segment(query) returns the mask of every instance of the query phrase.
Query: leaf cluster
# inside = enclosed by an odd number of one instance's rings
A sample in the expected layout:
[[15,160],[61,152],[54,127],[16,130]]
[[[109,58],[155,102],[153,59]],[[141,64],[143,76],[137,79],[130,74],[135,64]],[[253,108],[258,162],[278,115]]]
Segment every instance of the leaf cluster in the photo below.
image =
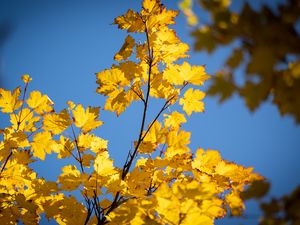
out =
[[[222,159],[219,152],[215,150],[204,150],[200,148],[194,153],[189,147],[191,133],[182,129],[182,124],[187,122],[187,116],[204,110],[203,99],[205,95],[199,88],[209,78],[203,66],[192,66],[186,61],[178,65],[177,60],[188,57],[188,45],[181,42],[169,25],[173,24],[178,11],[168,10],[157,0],[143,0],[141,12],[128,11],[114,20],[116,25],[130,33],[126,38],[124,44],[114,58],[118,64],[96,74],[97,92],[107,98],[103,108],[119,115],[135,101],[141,101],[143,107],[140,131],[133,149],[129,150],[123,166],[119,167],[115,165],[109,154],[107,141],[95,134],[95,129],[104,125],[100,118],[100,107],[86,107],[69,101],[67,107],[59,112],[55,111],[53,103],[49,97],[35,90],[28,93],[28,86],[31,79],[28,74],[23,76],[24,88],[19,87],[12,91],[0,89],[0,110],[10,116],[10,125],[0,131],[3,137],[0,143],[0,219],[2,224],[17,224],[20,220],[25,224],[38,224],[42,214],[62,225],[85,224],[93,225],[114,224],[213,224],[215,219],[224,217],[226,214],[241,215],[245,207],[241,195],[247,186],[264,178],[253,172],[253,168],[247,168]],[[57,154],[57,160],[73,159],[73,162],[63,167],[56,181],[47,181],[29,166],[37,160],[42,161],[50,154]],[[163,102],[154,118],[148,118],[149,101],[154,98],[158,98]],[[137,42],[132,35],[143,34],[146,38]],[[180,106],[178,112],[170,108],[174,105]],[[80,192],[81,198],[76,198],[74,191]],[[169,113],[164,112],[169,108]],[[128,60],[135,56],[134,60]]]
[[[204,24],[200,19],[199,26],[196,27],[191,34],[195,41],[194,50],[201,51],[214,52],[218,47],[231,45],[235,46],[231,53],[226,60],[224,65],[224,69],[220,70],[212,79],[212,84],[207,93],[210,95],[218,96],[221,103],[236,93],[243,98],[248,108],[252,111],[258,108],[261,103],[270,99],[277,108],[281,115],[291,115],[298,124],[300,121],[300,73],[299,74],[300,63],[299,59],[300,53],[300,35],[296,28],[299,23],[299,12],[300,8],[299,1],[295,0],[290,0],[273,10],[264,5],[258,10],[252,8],[247,2],[243,5],[242,9],[238,12],[231,7],[231,1],[227,0],[216,0],[212,1],[204,0],[199,0],[199,6],[209,14],[210,23]],[[185,10],[192,10],[191,4],[189,4]],[[181,4],[185,3],[190,1],[184,0]]]

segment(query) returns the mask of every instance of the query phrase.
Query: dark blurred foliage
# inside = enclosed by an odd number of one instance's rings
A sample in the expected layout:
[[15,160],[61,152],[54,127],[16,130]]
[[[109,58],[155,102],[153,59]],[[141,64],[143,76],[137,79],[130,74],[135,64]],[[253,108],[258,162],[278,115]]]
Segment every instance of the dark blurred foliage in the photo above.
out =
[[263,211],[263,216],[259,224],[262,225],[299,225],[300,223],[300,186],[299,186],[289,195],[287,195],[277,199],[273,199],[269,202],[261,204],[261,208]]
[[[264,5],[259,9],[254,9],[247,3],[244,4],[241,10],[235,11],[229,0],[199,0],[200,7],[210,15],[210,22],[204,25],[199,17],[200,25],[191,33],[195,41],[194,50],[201,51],[214,52],[218,47],[227,46],[235,46],[230,55],[227,59],[224,66],[214,77],[211,85],[208,91],[209,95],[218,96],[221,103],[229,98],[235,93],[239,94],[245,101],[248,108],[253,112],[263,102],[270,99],[274,105],[276,105],[281,115],[289,114],[294,118],[297,123],[300,123],[300,35],[295,26],[300,26],[300,0],[288,0],[278,6],[273,10]],[[191,11],[191,0],[182,0],[181,4],[184,14],[188,17],[192,17],[196,15]],[[195,17],[189,20],[195,22]],[[239,77],[241,74],[237,69],[242,72],[242,77]]]
[[300,186],[299,186],[289,194],[282,197],[277,198],[273,198],[269,201],[265,200],[268,193],[271,184],[264,180],[260,181],[255,181],[248,189],[243,192],[241,196],[244,201],[251,199],[257,199],[260,203],[260,207],[262,211],[262,214],[259,219],[259,225],[300,225]]
[[3,67],[2,69],[3,64],[3,60],[2,55],[3,47],[5,43],[10,35],[13,29],[12,27],[13,27],[11,23],[7,21],[3,21],[5,22],[0,22],[0,87],[3,87]]

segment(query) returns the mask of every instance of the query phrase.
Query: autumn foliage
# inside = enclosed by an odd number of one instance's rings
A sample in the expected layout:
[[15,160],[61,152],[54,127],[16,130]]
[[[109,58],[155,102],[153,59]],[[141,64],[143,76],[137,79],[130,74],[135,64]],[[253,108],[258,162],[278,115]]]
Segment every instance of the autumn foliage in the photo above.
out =
[[[222,47],[230,46],[233,49],[225,60],[224,65],[214,76],[207,94],[219,97],[219,101],[222,102],[237,94],[244,100],[247,107],[252,111],[256,110],[264,101],[271,101],[277,108],[281,115],[290,115],[299,125],[300,121],[300,33],[299,34],[300,5],[299,0],[276,1],[259,1],[263,5],[258,9],[253,8],[251,3],[246,1],[242,4],[242,8],[239,10],[231,6],[240,1],[222,0],[182,0],[180,3],[180,8],[186,16],[189,24],[195,26],[191,35],[192,35],[195,41],[194,48],[197,51],[205,51],[211,53]],[[193,11],[193,2],[199,5],[209,16],[209,22],[205,21]],[[268,2],[274,6],[273,10],[267,6]],[[254,4],[259,5],[257,1]]]
[[[49,97],[36,90],[29,92],[29,84],[31,79],[27,74],[22,77],[24,83],[23,88],[18,87],[12,91],[0,89],[0,106],[2,113],[8,114],[10,125],[1,130],[2,138],[0,145],[0,218],[1,224],[17,224],[19,220],[26,224],[38,224],[43,214],[48,219],[53,219],[59,224],[177,224],[188,225],[213,224],[216,218],[223,218],[226,214],[241,215],[245,208],[241,195],[245,188],[254,181],[264,179],[251,168],[246,168],[222,159],[218,151],[198,149],[194,151],[188,147],[191,133],[182,129],[181,125],[187,122],[188,117],[193,113],[205,111],[203,100],[205,93],[199,89],[209,77],[206,73],[204,66],[193,66],[183,60],[178,64],[178,60],[187,58],[189,47],[177,37],[175,31],[169,28],[177,15],[178,11],[168,10],[158,0],[143,0],[141,12],[129,10],[123,15],[116,18],[114,22],[119,28],[131,33],[126,38],[120,50],[115,56],[116,63],[110,68],[96,74],[97,92],[107,98],[103,109],[111,111],[119,115],[134,102],[140,101],[143,107],[139,134],[121,167],[116,167],[108,152],[108,141],[96,135],[95,129],[104,125],[99,116],[100,107],[86,107],[69,101],[67,107],[59,112],[54,109],[54,104]],[[49,154],[57,154],[57,160],[73,159],[73,163],[63,167],[56,181],[48,181],[38,175],[38,171],[33,171],[30,165],[36,161],[43,161]],[[156,109],[156,115],[153,119],[148,117],[149,103],[153,98],[160,99],[162,106]],[[124,146],[123,152],[129,148]]]

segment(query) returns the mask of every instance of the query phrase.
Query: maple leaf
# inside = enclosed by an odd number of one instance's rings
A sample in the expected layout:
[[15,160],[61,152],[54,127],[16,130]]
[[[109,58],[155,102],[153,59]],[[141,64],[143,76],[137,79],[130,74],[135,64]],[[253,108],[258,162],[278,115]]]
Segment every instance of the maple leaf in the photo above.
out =
[[65,109],[66,110],[62,110],[58,115],[57,113],[47,114],[44,116],[43,125],[43,129],[46,130],[50,131],[54,134],[58,134],[62,132],[70,126],[72,122],[70,118],[70,116],[67,110]]
[[178,224],[180,219],[179,215],[180,211],[180,202],[178,198],[172,193],[172,191],[167,184],[163,183],[154,194],[156,198],[157,203],[156,210],[165,222],[172,224]]
[[75,103],[71,101],[67,101],[68,106],[68,110],[70,110],[70,111],[74,109],[76,107]]
[[95,156],[91,154],[86,154],[82,155],[82,165],[85,167],[90,168],[91,161],[92,162],[95,158]]
[[14,89],[12,93],[1,88],[0,89],[0,107],[2,112],[5,113],[11,113],[22,105],[22,101],[18,99],[21,93],[21,91],[19,87],[15,89]]
[[113,174],[117,172],[116,171],[113,165],[113,160],[109,159],[109,155],[107,151],[102,152],[98,153],[94,162],[94,168],[97,173],[101,176],[108,176]]
[[183,85],[185,81],[186,82],[196,85],[203,85],[204,83],[209,77],[205,72],[205,67],[203,66],[192,66],[186,62],[185,62],[181,65],[176,65],[172,64],[168,65],[167,69],[163,72],[164,79],[168,80],[171,83],[175,85]]
[[95,136],[90,144],[90,148],[92,152],[97,153],[100,151],[102,151],[106,149],[107,149],[107,147],[108,141],[103,139],[99,137],[97,137]]
[[105,70],[96,74],[97,78],[97,84],[99,84],[99,87],[97,88],[97,92],[101,94],[107,95],[111,95],[116,92],[119,88],[121,86],[126,86],[130,84],[129,80],[127,80],[124,73],[121,69],[117,68],[113,68],[109,70]]
[[170,114],[164,114],[164,115],[165,118],[164,123],[166,127],[170,127],[174,129],[178,129],[180,127],[181,123],[186,123],[187,121],[184,115],[176,111],[175,111]]
[[117,116],[119,116],[124,110],[125,112],[126,107],[129,106],[130,103],[127,98],[126,93],[123,89],[122,91],[116,91],[110,95],[108,99],[107,99],[105,104],[104,109],[107,110],[114,112],[116,112]]
[[162,126],[160,122],[156,121],[155,121],[146,135],[144,139],[145,141],[149,141],[156,144],[162,144],[164,142],[165,132],[165,131]]
[[26,102],[27,102],[28,106],[34,110],[37,114],[41,114],[53,111],[52,105],[54,104],[51,100],[47,95],[43,95],[38,91],[32,91],[29,96],[29,97]]
[[132,10],[128,10],[126,14],[123,15],[118,17],[114,20],[114,24],[117,24],[119,29],[125,29],[129,32],[144,32],[145,28],[145,25],[139,14],[135,12]]
[[[175,22],[174,20],[178,14],[178,11],[174,10],[167,10],[165,6],[163,5],[158,3],[159,7],[155,7],[154,6],[155,10],[152,9],[151,14],[148,15],[148,18],[146,18],[147,29],[151,30],[155,30],[155,28],[159,28],[159,27],[168,25],[175,24]],[[145,11],[144,9],[141,14],[147,15],[148,13],[149,12],[144,13]]]
[[50,132],[46,131],[35,134],[33,137],[33,142],[31,142],[31,149],[33,153],[33,156],[42,159],[40,160],[44,160],[47,152],[47,154],[50,154],[53,150],[52,145],[55,144],[55,143]]
[[26,150],[22,150],[24,151],[15,151],[13,154],[14,157],[19,164],[24,164],[26,165],[35,161],[35,160],[31,158],[31,156],[30,151]]
[[125,181],[128,190],[126,191],[131,195],[132,195],[140,197],[145,196],[147,193],[147,188],[149,187],[151,178],[151,171],[146,171],[138,169],[140,168],[135,167],[128,175]]
[[58,177],[58,181],[61,185],[61,187],[63,190],[70,191],[77,189],[81,184],[81,174],[79,170],[73,165],[67,165],[62,168],[62,172],[64,172]]
[[153,47],[159,49],[164,46],[162,45],[167,45],[176,44],[180,43],[180,39],[177,36],[175,31],[171,29],[170,30],[167,26],[163,26],[165,27],[162,27],[158,30],[157,31],[150,34],[149,41],[151,46],[155,46]]
[[21,130],[25,132],[32,132],[36,130],[35,124],[40,121],[40,117],[38,116],[34,116],[34,114],[31,110],[27,108],[24,108],[21,110],[16,114],[10,114],[10,121],[12,124],[14,129],[19,130]]
[[120,85],[123,86],[127,86],[129,85],[129,81],[135,81],[131,86],[139,80],[140,79],[133,80],[136,78],[143,78],[143,77],[147,70],[147,68],[145,68],[145,65],[140,63],[136,63],[132,61],[125,61],[118,64],[120,65],[114,65],[113,68],[116,68],[120,70],[124,73],[124,77],[127,79],[124,79]]
[[144,0],[142,3],[143,10],[142,14],[148,13],[146,14],[151,14],[156,12],[160,9],[161,5],[159,0]]
[[23,82],[26,84],[28,84],[32,79],[28,74],[24,74],[22,77]]
[[96,136],[92,134],[87,133],[85,134],[80,134],[78,137],[78,146],[80,149],[80,151],[82,151],[90,148],[92,152],[97,153],[100,151],[105,151],[103,150],[107,149],[107,145],[108,141]]
[[162,74],[155,74],[154,78],[151,81],[151,83],[150,96],[158,98],[161,98],[168,99],[176,93],[176,89],[175,91],[174,88],[167,80],[164,80]]
[[[75,197],[73,196],[69,196],[71,197],[63,197],[62,201],[57,202],[60,204],[54,206],[59,209],[58,215],[57,213],[54,217],[54,218],[58,224],[62,225],[75,224],[84,224],[85,222],[86,216],[87,214],[86,209],[82,203],[77,201]],[[51,201],[52,205],[56,201]],[[48,212],[51,211],[52,210],[48,210]]]
[[4,137],[4,140],[3,147],[7,149],[12,148],[24,148],[30,146],[29,142],[28,141],[27,136],[24,132],[20,131],[21,130],[16,131],[11,127],[9,127],[5,129],[3,133]]
[[198,90],[194,90],[191,88],[189,88],[185,93],[183,98],[180,99],[179,102],[180,105],[183,105],[183,109],[187,114],[189,117],[192,113],[193,112],[203,112],[204,110],[204,104],[201,100],[204,98],[205,94],[205,93]]
[[78,104],[76,108],[73,111],[72,109],[73,118],[75,125],[76,126],[80,128],[83,132],[88,132],[102,125],[103,123],[102,121],[98,120],[100,107],[88,107],[85,111],[81,104]]
[[187,51],[189,50],[189,46],[186,44],[181,42],[179,38],[176,35],[175,31],[174,31],[163,26],[158,30],[152,33],[150,33],[149,42],[152,47],[153,45],[153,50],[155,61],[155,62],[160,61],[162,61],[167,64],[173,63],[179,59],[188,57]]
[[199,148],[196,152],[196,156],[192,163],[193,168],[206,173],[210,174],[214,173],[215,169],[215,168],[221,161],[221,157],[219,152],[215,150],[210,150],[204,151],[203,149]]
[[238,216],[242,214],[242,212],[245,208],[244,204],[241,198],[238,193],[234,192],[233,192],[229,194],[225,197],[226,202],[230,208],[231,210],[231,214],[235,216]]
[[55,142],[52,146],[53,151],[57,153],[58,153],[58,158],[63,158],[70,157],[75,145],[70,139],[65,137],[62,135],[61,135],[59,140]]
[[172,157],[178,154],[179,155],[181,155],[189,152],[190,150],[187,146],[190,142],[190,136],[191,134],[192,133],[181,130],[178,133],[176,130],[172,130],[167,134],[167,138],[168,148],[166,151],[166,157]]
[[114,56],[114,60],[119,61],[128,59],[131,55],[133,51],[133,46],[134,48],[135,43],[134,39],[129,35],[128,35],[125,40],[124,44],[123,45],[117,54]]

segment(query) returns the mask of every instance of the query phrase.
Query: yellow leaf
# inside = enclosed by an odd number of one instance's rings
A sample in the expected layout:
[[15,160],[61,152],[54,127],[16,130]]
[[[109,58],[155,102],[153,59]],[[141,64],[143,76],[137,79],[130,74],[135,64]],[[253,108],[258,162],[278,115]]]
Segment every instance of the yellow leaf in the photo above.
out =
[[77,142],[79,149],[79,151],[83,151],[89,149],[91,146],[91,144],[94,138],[94,135],[89,133],[83,133],[79,134],[77,139],[78,143]]
[[116,171],[113,165],[113,160],[109,159],[109,155],[107,151],[105,151],[97,154],[94,164],[94,168],[97,173],[102,176],[108,176],[113,174],[117,172]]
[[187,146],[190,142],[190,132],[187,132],[182,130],[178,132],[176,131],[178,130],[173,130],[168,133],[167,138],[168,147],[165,153],[165,156],[170,158],[175,156],[176,155],[180,155],[191,152],[190,151],[190,150]]
[[92,134],[86,133],[88,134],[80,134],[78,137],[78,145],[80,149],[80,151],[85,150],[90,148],[94,153],[98,153],[100,151],[105,151],[103,150],[107,149],[107,145],[108,141],[96,136]]
[[125,112],[126,107],[129,103],[126,97],[126,94],[124,90],[120,91],[116,91],[110,95],[108,99],[106,101],[104,108],[106,110],[113,111],[111,112],[116,112],[117,116],[119,116],[124,110]]
[[165,81],[162,77],[162,74],[155,74],[155,75],[151,81],[150,97],[151,96],[157,98],[169,99],[170,98],[173,96],[177,95],[177,93],[173,86],[166,80]]
[[110,94],[115,92],[115,91],[120,89],[120,87],[126,86],[130,84],[130,81],[127,80],[124,73],[121,69],[117,68],[113,68],[109,70],[105,70],[96,74],[97,78],[97,79],[96,83],[100,85],[99,86],[97,89],[97,92],[104,95],[110,95]]
[[157,49],[159,49],[163,47],[163,45],[177,44],[180,43],[180,39],[176,36],[176,32],[174,30],[170,29],[166,26],[162,27],[158,30],[157,31],[150,34],[150,45]]
[[[151,153],[155,150],[157,146],[156,144],[151,142],[152,141],[143,141],[139,146],[139,153],[145,153],[143,154]],[[135,142],[135,146],[136,144],[138,142]]]
[[103,185],[106,189],[107,187],[107,193],[117,193],[118,191],[122,191],[124,193],[128,189],[126,184],[124,180],[121,179],[121,172],[117,171],[115,171],[117,172],[109,176],[107,182],[106,181]]
[[125,29],[129,32],[144,32],[145,28],[145,26],[140,16],[140,15],[132,10],[128,10],[126,14],[123,15],[118,17],[114,20],[114,24],[117,24],[119,29]]
[[200,209],[196,207],[197,208],[191,208],[191,209],[185,217],[181,224],[182,225],[213,225],[214,223],[214,219],[206,215],[204,215],[202,214]]
[[203,200],[201,207],[202,210],[206,212],[204,213],[209,216],[211,218],[219,218],[224,216],[225,214],[226,216],[226,212],[224,208],[224,204],[223,199],[213,198],[211,199],[209,199]]
[[157,0],[144,0],[142,3],[143,9],[148,13],[152,13],[153,11],[157,11],[157,7],[160,7],[160,3],[159,2],[161,1]]
[[231,193],[226,195],[225,199],[227,203],[231,210],[231,214],[234,216],[238,216],[242,214],[242,212],[245,208],[243,202],[238,193],[234,192]]
[[158,121],[155,121],[146,135],[144,139],[145,141],[149,141],[155,144],[159,144],[164,142],[164,136],[165,136],[163,127],[162,126]]
[[91,154],[83,154],[82,157],[82,165],[85,167],[90,168],[90,165],[91,161],[95,159],[95,156]]
[[183,147],[190,143],[190,140],[189,140],[191,133],[189,132],[183,131],[185,130],[180,130],[179,132],[175,131],[172,131],[167,134],[167,142],[170,147],[172,146],[177,147]]
[[27,102],[28,106],[33,109],[36,113],[41,114],[53,111],[52,105],[54,104],[51,100],[47,95],[43,95],[38,91],[35,91],[31,92],[29,97],[26,102]]
[[181,123],[185,123],[187,121],[184,115],[176,111],[175,111],[170,114],[164,114],[165,119],[164,122],[164,123],[166,127],[170,127],[176,129],[178,129],[180,127]]
[[131,55],[133,51],[133,46],[134,48],[135,43],[134,39],[129,35],[128,35],[125,40],[124,44],[123,45],[117,54],[114,56],[114,60],[119,61],[128,59]]
[[69,101],[67,101],[68,106],[68,110],[71,110],[75,108],[77,106],[73,103],[75,102]]
[[[155,30],[155,28],[159,28],[168,25],[175,24],[175,22],[174,20],[178,14],[178,11],[172,10],[166,10],[166,7],[161,4],[157,8],[156,10],[152,10],[151,14],[150,14],[146,20],[147,28],[147,29],[151,30]],[[145,11],[141,12],[144,13],[144,12]]]
[[31,144],[31,149],[33,153],[33,156],[36,157],[41,158],[39,159],[44,160],[47,152],[49,155],[52,151],[53,150],[52,145],[56,143],[52,140],[52,136],[50,132],[46,131],[43,132],[42,132],[35,134],[33,138],[33,142]]
[[22,105],[22,101],[18,99],[21,93],[21,91],[19,87],[15,89],[14,90],[12,93],[1,88],[0,89],[0,107],[2,112],[5,113],[11,113]]
[[167,45],[163,45],[157,53],[156,56],[165,63],[168,64],[175,62],[180,59],[189,57],[189,55],[185,53],[187,53],[189,49],[189,47],[187,44],[183,43],[179,42],[181,43]]
[[182,73],[183,76],[181,76],[180,70],[178,65],[170,64],[165,70],[163,74],[164,79],[165,79],[169,82],[175,85],[182,85],[185,79],[185,75],[188,75]]
[[50,131],[54,134],[58,134],[62,132],[70,126],[72,122],[70,118],[70,116],[67,110],[65,109],[58,114],[57,113],[47,114],[44,116],[43,127],[44,130]]
[[62,158],[70,157],[75,145],[70,139],[65,137],[62,134],[59,141],[56,141],[56,143],[52,145],[52,148],[54,152],[58,153],[58,156],[57,156],[59,159]]
[[2,147],[9,148],[24,148],[30,146],[30,145],[27,139],[27,135],[23,132],[19,130],[20,131],[16,131],[11,127],[4,129],[4,146]]
[[102,121],[98,120],[100,107],[88,107],[85,111],[81,104],[80,104],[73,110],[72,110],[74,122],[77,127],[82,128],[80,129],[84,132],[88,132],[102,125],[103,123]]
[[175,31],[168,28],[164,26],[159,28],[159,29],[152,33],[150,33],[150,44],[153,48],[153,50],[155,61],[162,61],[168,64],[173,63],[179,59],[188,57],[187,52],[189,50],[189,46],[186,44],[181,42],[179,38],[176,35]]
[[58,177],[58,181],[61,185],[61,188],[64,190],[69,191],[76,190],[81,184],[81,174],[79,170],[73,165],[67,165],[62,168],[62,172],[64,172]]
[[107,149],[107,147],[108,141],[103,139],[99,137],[97,137],[95,136],[92,141],[91,143],[91,147],[90,147],[92,152],[97,153],[100,151],[102,151],[106,149]]
[[72,197],[64,197],[58,204],[55,204],[55,201],[51,201],[50,206],[52,206],[51,210],[47,210],[48,213],[52,213],[52,210],[56,211],[58,207],[58,213],[53,216],[53,217],[59,225],[80,224],[84,224],[87,214],[86,210],[84,206],[81,202],[78,202],[74,196],[70,196]]
[[186,82],[196,85],[203,85],[204,81],[206,81],[209,77],[205,72],[205,67],[203,66],[192,66],[186,62],[185,62],[181,65],[176,65],[172,64],[168,65],[167,69],[165,70],[163,75],[166,80],[175,85],[183,85],[185,81]]
[[[120,70],[124,73],[124,77],[127,79],[122,80],[120,84],[122,86],[128,86],[133,79],[136,78],[142,78],[146,73],[147,68],[145,68],[145,66],[141,64],[138,64],[134,62],[130,61],[123,61],[125,62],[120,62],[118,66],[116,66],[112,67]],[[135,84],[137,81],[136,79]]]
[[26,150],[22,150],[24,151],[16,151],[13,153],[14,157],[20,165],[21,164],[26,164],[26,165],[30,163],[35,161],[35,160],[31,158],[31,156],[30,151]]
[[138,169],[140,168],[135,167],[128,175],[125,180],[127,185],[128,192],[131,196],[132,195],[140,197],[145,196],[147,193],[147,188],[149,187],[151,179],[151,175],[152,175],[150,171],[142,170]]
[[182,0],[179,5],[179,7],[182,11],[184,15],[185,15],[187,19],[188,25],[193,26],[197,25],[198,23],[198,19],[194,12],[193,13],[192,6],[193,0]]
[[215,168],[221,161],[222,160],[219,152],[214,150],[209,150],[205,151],[202,149],[198,149],[196,153],[196,156],[192,163],[192,167],[206,173],[210,174],[214,173]]
[[182,105],[183,105],[183,109],[187,114],[189,117],[192,113],[193,112],[203,112],[204,110],[204,104],[201,100],[205,97],[205,93],[198,90],[194,90],[191,88],[185,92],[184,97],[179,100],[179,104]]
[[10,114],[10,121],[12,124],[14,129],[19,130],[21,130],[25,132],[32,132],[36,130],[35,123],[38,123],[36,122],[40,121],[40,117],[35,117],[33,112],[29,109],[28,108],[24,108],[16,114]]
[[235,182],[236,184],[240,184],[243,186],[250,182],[257,180],[261,180],[264,178],[255,173],[253,173],[253,169],[252,167],[246,168],[242,166],[237,165],[233,163],[224,161],[220,161],[218,165],[216,165],[215,172],[216,174],[221,175],[227,178],[232,182]]
[[180,216],[179,218],[180,208],[180,202],[177,197],[173,194],[171,189],[169,188],[167,184],[162,184],[157,190],[154,194],[156,198],[157,202],[156,210],[159,215],[163,220],[165,225],[166,224],[179,224]]
[[24,74],[22,77],[23,82],[26,84],[28,84],[32,79],[28,74]]

